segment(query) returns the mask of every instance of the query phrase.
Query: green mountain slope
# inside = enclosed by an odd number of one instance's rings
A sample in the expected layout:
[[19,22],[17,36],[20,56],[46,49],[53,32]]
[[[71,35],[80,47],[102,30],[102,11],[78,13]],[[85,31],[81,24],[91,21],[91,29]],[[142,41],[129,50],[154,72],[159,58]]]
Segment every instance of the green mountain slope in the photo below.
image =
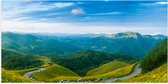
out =
[[152,70],[158,67],[167,61],[167,39],[163,40],[156,45],[153,49],[150,50],[152,51],[149,51],[144,59],[141,64],[141,65],[143,72],[147,72]]
[[131,73],[133,66],[134,68],[135,63],[121,68],[119,68],[117,69],[103,74],[91,76],[78,77],[70,76],[60,76],[59,78],[55,78],[48,81],[53,82],[61,80],[79,80],[79,79],[83,81],[87,81],[96,80],[98,78],[114,78],[123,76],[128,74]]
[[39,81],[47,81],[51,79],[59,77],[58,78],[61,76],[77,76],[78,78],[78,75],[72,71],[66,68],[59,65],[54,64],[54,65],[51,66],[44,70],[40,72],[35,73],[31,76],[34,78]]
[[14,72],[15,71],[5,70],[3,67],[2,69],[2,77],[1,75],[2,79],[2,82],[9,82],[7,83],[12,82],[33,82],[29,79],[24,77],[18,73]]
[[124,55],[120,54],[110,54],[102,52],[96,51],[86,50],[84,51],[80,51],[75,53],[70,56],[68,56],[64,58],[56,59],[58,58],[53,59],[53,61],[60,65],[61,65],[68,68],[73,71],[82,76],[83,76],[87,73],[86,72],[97,67],[101,65],[109,62],[115,60],[120,60],[129,62],[133,61],[132,62],[136,60],[132,57],[128,55],[122,54]]
[[125,32],[109,35],[98,35],[92,36],[85,34],[81,36],[81,35],[70,36],[62,35],[64,36],[54,35],[48,35],[44,34],[40,35],[36,34],[22,34],[12,33],[6,32],[8,33],[2,33],[2,47],[5,48],[10,49],[15,51],[24,53],[29,54],[37,54],[49,56],[56,56],[62,54],[70,54],[80,50],[90,50],[101,51],[114,54],[117,53],[125,53],[130,54],[136,57],[143,58],[144,55],[159,41],[164,38],[166,38],[166,36],[158,35],[154,36],[148,35],[142,35],[138,33],[134,32]]
[[121,81],[123,82],[158,82],[156,83],[161,82],[168,82],[167,77],[167,63],[166,63],[164,64],[163,64],[159,67],[155,69],[150,72],[143,74],[141,74],[133,78],[126,80]]
[[148,53],[142,62],[141,65],[143,71],[144,72],[136,77],[126,80],[122,81],[125,82],[168,82],[167,77],[167,61],[166,63],[167,59],[167,39],[165,39],[161,41],[152,49]]
[[31,68],[43,65],[43,62],[42,61],[37,59],[37,57],[33,56],[29,56],[21,54],[7,50],[2,49],[2,67],[6,69],[22,69]]
[[44,39],[36,37],[30,34],[22,34],[12,33],[6,32],[8,33],[2,33],[2,48],[8,49],[18,52],[28,54],[37,54],[49,56],[56,56],[60,54],[66,54],[74,52],[80,49],[72,45],[59,41],[55,39],[50,38],[46,38]]
[[154,36],[150,35],[141,35],[140,33],[132,32],[122,32],[120,33],[108,35],[102,35],[96,36],[96,35],[89,38],[83,38],[77,37],[79,38],[73,37],[68,37],[64,38],[60,37],[61,41],[63,41],[67,43],[71,44],[85,50],[90,50],[101,51],[114,54],[117,53],[127,53],[132,55],[136,57],[143,58],[148,51],[159,41],[164,38],[166,38],[166,36],[158,35]]
[[99,75],[110,72],[111,71],[124,67],[130,64],[127,63],[118,61],[113,61],[102,65],[99,67],[94,69],[87,72],[86,76],[97,75]]

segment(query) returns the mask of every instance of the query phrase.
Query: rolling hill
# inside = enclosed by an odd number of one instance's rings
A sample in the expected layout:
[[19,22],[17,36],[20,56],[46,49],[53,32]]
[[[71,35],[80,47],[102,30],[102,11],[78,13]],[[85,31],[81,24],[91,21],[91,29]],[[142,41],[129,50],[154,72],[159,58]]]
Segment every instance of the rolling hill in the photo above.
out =
[[11,82],[15,82],[13,83],[20,82],[31,82],[33,81],[29,79],[24,77],[18,73],[14,72],[15,71],[5,70],[3,67],[2,70],[2,77],[1,75],[3,84],[5,82],[9,82],[7,83]]
[[35,73],[31,76],[34,78],[39,81],[47,81],[51,79],[59,77],[58,78],[61,76],[73,76],[78,77],[78,75],[72,71],[66,68],[56,64],[53,64],[53,65],[44,70],[40,72]]
[[134,68],[135,63],[133,64],[130,65],[130,64],[127,66],[120,68],[117,69],[103,74],[96,75],[90,76],[79,77],[75,76],[77,77],[73,76],[61,76],[57,78],[51,79],[50,78],[49,82],[56,82],[62,80],[77,81],[78,80],[86,82],[91,81],[98,79],[103,79],[114,78],[124,76],[130,73],[131,73],[133,66]]
[[86,72],[97,67],[101,65],[109,62],[115,60],[119,60],[127,62],[133,62],[137,60],[135,59],[129,55],[123,54],[110,54],[103,52],[97,51],[87,50],[83,50],[85,51],[80,51],[73,54],[69,56],[67,56],[63,58],[58,58],[52,59],[52,61],[69,69],[77,73],[78,75],[83,76],[87,73]]
[[129,65],[115,70],[109,72],[104,74],[92,76],[87,76],[90,77],[103,78],[115,78],[127,75],[127,74],[131,73],[132,70],[135,64],[136,63]]
[[2,67],[6,69],[24,69],[36,67],[40,66],[44,64],[41,60],[38,60],[36,56],[33,56],[21,54],[11,51],[3,49],[2,50]]
[[30,34],[19,34],[15,33],[5,32],[6,33],[2,33],[2,48],[7,49],[18,52],[26,54],[36,54],[48,56],[57,56],[61,54],[66,54],[74,52],[80,49],[72,45],[59,41],[55,39],[46,38],[44,39],[36,37]]
[[99,67],[94,69],[87,72],[86,76],[99,75],[110,72],[111,71],[124,67],[129,65],[129,64],[124,62],[118,61],[111,61],[111,62],[104,64]]

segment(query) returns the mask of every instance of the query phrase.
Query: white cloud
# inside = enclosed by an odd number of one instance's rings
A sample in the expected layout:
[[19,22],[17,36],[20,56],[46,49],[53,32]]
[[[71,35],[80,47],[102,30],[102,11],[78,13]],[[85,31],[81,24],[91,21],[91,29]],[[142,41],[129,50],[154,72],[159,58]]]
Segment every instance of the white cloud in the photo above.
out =
[[155,2],[153,3],[142,3],[141,5],[146,6],[150,6],[163,5],[167,5],[168,3],[168,2]]
[[83,9],[75,8],[77,9],[72,9],[71,12],[73,15],[84,14],[85,13]]
[[155,4],[165,5],[168,4],[168,2],[156,2]]
[[55,8],[62,8],[74,5],[74,3],[70,2],[58,2],[50,4],[45,5],[41,2],[42,3],[36,3],[28,5],[24,8],[25,11],[23,12],[29,11],[27,12],[36,11],[45,10],[49,10]]
[[152,27],[152,28],[145,27],[123,26],[119,25],[121,26],[111,26],[98,24],[94,25],[96,24],[81,23],[83,24],[79,23],[74,23],[76,24],[70,23],[52,23],[38,22],[34,23],[36,22],[25,22],[21,21],[23,22],[13,21],[2,21],[2,31],[19,32],[35,33],[39,32],[54,33],[110,33],[108,34],[113,33],[129,31],[138,32],[145,34],[154,34],[158,33],[162,34],[166,34],[166,31],[164,29],[160,29],[156,27],[157,28]]
[[71,6],[75,4],[71,2],[65,2],[67,3],[63,2],[65,3],[61,2],[57,2],[59,3],[55,3],[55,6],[61,8]]
[[91,15],[118,15],[123,13],[121,12],[110,12],[106,13],[102,13],[92,14],[88,14]]
[[70,2],[57,2],[49,4],[44,5],[43,2],[36,2],[38,3],[34,3],[27,5],[23,6],[23,4],[17,5],[18,4],[13,5],[11,10],[6,10],[2,11],[2,14],[4,18],[8,17],[6,18],[15,17],[19,15],[19,14],[31,12],[38,11],[45,11],[50,10],[54,8],[61,8],[68,7],[74,5],[74,3]]

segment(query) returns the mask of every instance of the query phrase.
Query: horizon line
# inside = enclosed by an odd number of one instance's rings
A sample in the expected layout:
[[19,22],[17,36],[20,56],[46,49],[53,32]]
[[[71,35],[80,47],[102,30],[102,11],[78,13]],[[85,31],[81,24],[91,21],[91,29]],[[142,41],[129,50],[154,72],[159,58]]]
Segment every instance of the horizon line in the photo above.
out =
[[98,34],[96,35],[103,34],[108,34],[106,35],[113,34],[122,33],[131,32],[138,33],[142,35],[161,35],[168,36],[168,32],[165,34],[160,33],[150,34],[145,34],[135,31],[124,31],[112,33],[96,33],[92,32],[84,33],[75,33],[71,32],[71,33],[57,32],[28,32],[14,31],[1,31],[1,33],[14,33],[27,34],[67,34],[74,35],[87,34]]

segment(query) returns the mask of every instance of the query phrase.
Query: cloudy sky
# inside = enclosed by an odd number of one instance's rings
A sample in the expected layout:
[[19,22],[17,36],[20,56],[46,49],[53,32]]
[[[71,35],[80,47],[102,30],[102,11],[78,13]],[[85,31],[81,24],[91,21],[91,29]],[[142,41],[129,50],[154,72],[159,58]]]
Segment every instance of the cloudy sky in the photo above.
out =
[[124,0],[117,0],[119,1],[111,0],[101,0],[93,1],[95,0],[90,1],[82,0],[84,1],[78,0],[72,0],[74,1],[68,0],[2,0],[2,31],[25,32],[36,32],[69,33],[113,33],[129,31],[139,32],[143,34],[166,34],[167,32],[167,14],[166,7],[167,9],[167,4],[166,0],[158,0],[138,1],[130,0],[132,1]]

